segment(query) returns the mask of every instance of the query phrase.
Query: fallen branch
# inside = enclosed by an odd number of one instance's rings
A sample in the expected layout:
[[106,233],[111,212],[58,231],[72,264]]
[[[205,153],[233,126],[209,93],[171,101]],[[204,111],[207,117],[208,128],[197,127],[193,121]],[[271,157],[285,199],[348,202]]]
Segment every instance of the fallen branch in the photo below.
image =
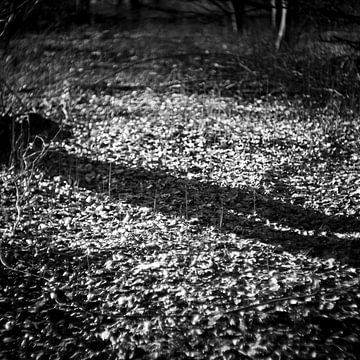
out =
[[284,297],[271,299],[267,301],[260,303],[255,303],[239,307],[234,308],[223,312],[219,312],[219,314],[225,315],[226,314],[234,313],[235,312],[239,312],[252,309],[253,308],[261,307],[275,303],[288,301],[293,300],[299,300],[310,297],[314,297],[314,296],[319,294],[320,292],[321,291],[317,291],[309,294],[303,294],[301,295]]
[[344,95],[337,90],[332,88],[321,88],[311,87],[311,90],[315,91],[324,92],[328,92],[328,93],[336,95],[340,97],[344,97]]
[[[288,301],[295,300],[300,300],[313,297],[322,293],[320,289],[316,291],[308,294],[304,294],[292,296],[283,297],[271,299],[267,301],[260,303],[254,303],[247,305],[227,310],[223,312],[219,312],[218,315],[223,314],[221,315],[248,310],[259,307],[265,306],[270,304]],[[347,283],[347,286],[343,286],[339,288],[328,289],[323,292],[325,294],[331,294],[339,292],[339,290],[349,289],[353,287],[358,286],[360,282],[357,278],[356,280]]]

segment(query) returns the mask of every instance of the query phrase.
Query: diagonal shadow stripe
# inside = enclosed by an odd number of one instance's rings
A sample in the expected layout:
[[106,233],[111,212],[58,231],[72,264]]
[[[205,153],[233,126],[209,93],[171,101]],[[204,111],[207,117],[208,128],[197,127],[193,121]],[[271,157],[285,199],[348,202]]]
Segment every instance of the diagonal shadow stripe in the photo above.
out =
[[[251,187],[241,189],[216,185],[189,179],[185,176],[176,177],[161,169],[148,170],[142,167],[129,167],[119,164],[95,160],[61,151],[52,151],[44,161],[44,168],[49,177],[61,175],[81,187],[100,193],[109,193],[109,177],[111,165],[111,184],[110,193],[111,197],[133,205],[153,208],[157,211],[169,216],[182,216],[195,219],[194,223],[199,227],[217,227],[220,231],[234,233],[246,237],[256,238],[264,242],[280,246],[286,251],[293,253],[305,251],[312,256],[333,257],[357,267],[360,263],[360,248],[358,239],[339,239],[334,233],[347,233],[360,232],[360,222],[356,216],[330,216],[313,209],[309,209],[272,199],[271,195],[259,194]],[[254,190],[256,213],[254,216]]]

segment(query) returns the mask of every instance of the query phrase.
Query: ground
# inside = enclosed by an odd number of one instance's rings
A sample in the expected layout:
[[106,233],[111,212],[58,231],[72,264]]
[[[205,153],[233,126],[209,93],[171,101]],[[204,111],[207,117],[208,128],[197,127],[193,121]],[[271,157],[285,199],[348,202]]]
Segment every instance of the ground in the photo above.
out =
[[10,359],[358,359],[360,351],[359,281],[360,235],[359,212],[359,141],[356,66],[341,53],[324,60],[321,48],[313,58],[298,55],[305,52],[277,54],[263,44],[250,46],[246,35],[241,39],[212,26],[195,27],[166,25],[146,26],[130,30],[86,28],[44,35],[28,35],[13,42],[18,49],[6,58],[6,97],[17,106],[30,107],[48,117],[72,126],[72,137],[52,142],[38,161],[28,163],[22,171],[2,169],[0,232],[2,236],[0,279],[0,358]]

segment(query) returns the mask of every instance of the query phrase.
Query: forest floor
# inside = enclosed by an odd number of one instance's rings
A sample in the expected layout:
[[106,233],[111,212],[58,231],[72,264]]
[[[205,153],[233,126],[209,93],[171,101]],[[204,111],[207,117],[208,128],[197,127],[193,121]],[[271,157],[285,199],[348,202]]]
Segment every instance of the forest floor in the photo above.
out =
[[274,54],[270,47],[245,36],[239,40],[229,34],[217,35],[218,28],[161,25],[127,30],[84,28],[65,32],[26,36],[13,42],[12,54],[4,59],[7,87],[3,87],[7,106],[20,109],[30,108],[72,127],[73,136],[62,141],[53,141],[39,164],[25,164],[26,171],[18,173],[3,167],[0,179],[1,212],[0,323],[0,359],[359,359],[360,349],[360,225],[359,220],[360,198],[359,74],[356,62],[317,44],[304,55],[304,50]]

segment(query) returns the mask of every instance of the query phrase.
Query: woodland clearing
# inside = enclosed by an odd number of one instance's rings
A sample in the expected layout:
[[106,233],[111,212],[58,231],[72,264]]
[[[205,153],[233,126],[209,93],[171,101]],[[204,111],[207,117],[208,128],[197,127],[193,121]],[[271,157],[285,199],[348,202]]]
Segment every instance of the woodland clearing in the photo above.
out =
[[230,36],[219,36],[213,27],[192,29],[166,24],[155,29],[115,30],[91,28],[40,35],[28,35],[13,42],[20,52],[7,58],[7,103],[33,109],[55,120],[61,120],[72,127],[73,137],[52,142],[39,163],[20,174],[4,167],[1,173],[1,207],[0,228],[2,239],[0,277],[0,359],[359,359],[360,350],[359,279],[360,239],[359,206],[360,198],[359,76],[356,64],[341,54],[325,59],[320,49],[313,57],[298,56],[301,52],[275,54],[262,43],[253,47]]

